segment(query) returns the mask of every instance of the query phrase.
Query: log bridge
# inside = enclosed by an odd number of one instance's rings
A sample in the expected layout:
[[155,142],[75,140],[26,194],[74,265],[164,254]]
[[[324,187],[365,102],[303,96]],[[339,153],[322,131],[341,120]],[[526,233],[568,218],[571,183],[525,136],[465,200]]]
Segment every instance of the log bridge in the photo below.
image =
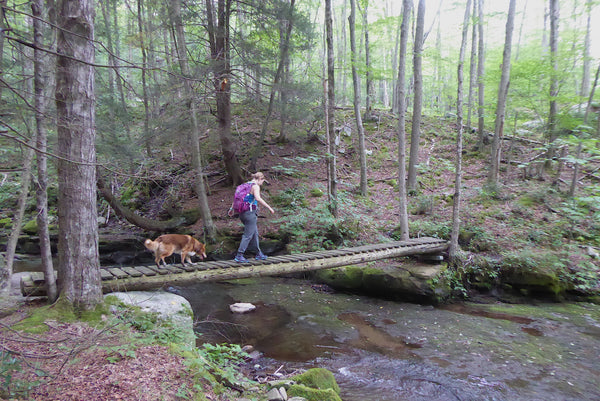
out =
[[[160,288],[166,285],[186,285],[202,282],[211,282],[303,272],[346,266],[397,257],[428,254],[440,255],[448,250],[448,241],[434,238],[424,237],[400,241],[323,251],[269,257],[267,260],[241,264],[232,260],[199,262],[183,266],[179,263],[159,268],[155,265],[107,267],[100,268],[103,293],[122,291],[134,291]],[[21,278],[21,291],[24,296],[40,296],[45,295],[44,275],[39,272],[33,272]]]

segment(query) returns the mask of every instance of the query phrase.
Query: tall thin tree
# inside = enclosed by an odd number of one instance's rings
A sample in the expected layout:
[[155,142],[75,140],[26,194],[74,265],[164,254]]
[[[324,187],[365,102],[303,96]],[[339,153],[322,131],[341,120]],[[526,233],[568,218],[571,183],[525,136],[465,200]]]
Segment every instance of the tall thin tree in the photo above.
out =
[[498,97],[495,116],[495,125],[494,136],[492,144],[490,170],[489,169],[488,182],[492,185],[497,185],[499,178],[499,170],[501,158],[501,143],[504,132],[505,114],[510,78],[512,38],[514,25],[515,7],[515,0],[510,0],[506,25],[505,38],[501,75],[498,92]]
[[467,102],[467,119],[466,126],[468,131],[470,132],[472,128],[472,120],[471,120],[473,108],[473,100],[477,77],[476,73],[477,63],[477,31],[478,27],[476,23],[477,15],[477,10],[478,0],[473,0],[472,23],[472,28],[471,51],[470,60],[469,83]]
[[420,129],[422,109],[423,95],[422,64],[422,57],[424,37],[425,5],[425,0],[419,0],[413,50],[413,69],[414,97],[410,151],[407,188],[409,193],[417,191],[417,172],[419,161]]
[[559,89],[558,62],[558,45],[559,13],[559,4],[558,0],[549,0],[550,26],[550,62],[551,66],[550,87],[550,104],[548,120],[548,133],[549,141],[552,142],[556,139],[557,131],[556,127],[558,110],[557,98]]
[[[36,195],[38,235],[39,239],[41,261],[45,279],[46,292],[49,302],[54,302],[58,296],[57,286],[52,257],[49,229],[48,210],[48,195],[47,191],[48,183],[47,160],[46,154],[48,138],[48,120],[47,112],[55,82],[54,75],[50,68],[50,55],[41,49],[45,47],[53,48],[55,42],[54,32],[49,29],[49,25],[41,21],[49,21],[54,25],[55,17],[54,0],[33,0],[32,9],[34,32],[34,84],[36,119],[37,178]],[[44,45],[44,38],[49,38],[48,45]]]
[[360,195],[367,196],[367,170],[364,129],[361,114],[361,92],[360,81],[357,69],[358,60],[356,48],[356,37],[355,32],[356,28],[355,24],[356,18],[356,5],[355,0],[350,0],[351,10],[349,18],[350,45],[351,47],[351,65],[353,82],[354,96],[353,102],[356,125],[358,135],[360,167]]
[[412,0],[403,0],[401,25],[397,87],[396,91],[398,95],[398,112],[399,114],[397,132],[398,140],[398,169],[399,200],[400,222],[401,240],[405,240],[409,239],[408,213],[407,200],[406,177],[406,131],[405,127],[406,113],[406,70],[407,46],[408,42],[410,18],[412,10]]
[[457,70],[457,123],[458,127],[456,145],[455,184],[453,202],[453,212],[451,236],[450,244],[448,253],[450,261],[455,261],[458,245],[458,241],[460,226],[461,193],[462,177],[462,161],[463,139],[463,86],[465,53],[466,52],[471,0],[467,0],[463,23],[462,37]]
[[478,13],[477,23],[478,31],[477,69],[478,103],[477,111],[478,121],[478,151],[483,152],[485,141],[485,85],[484,79],[485,69],[485,54],[484,31],[484,20],[483,22],[484,15],[483,10],[484,4],[484,0],[474,0],[478,3],[477,7]]
[[200,131],[197,108],[196,97],[191,83],[192,78],[187,55],[187,49],[184,29],[181,16],[181,5],[180,0],[171,0],[171,6],[169,10],[170,19],[174,27],[176,41],[175,45],[181,72],[183,76],[183,83],[192,122],[192,126],[189,133],[189,138],[191,149],[192,163],[196,176],[194,182],[195,191],[198,197],[198,204],[203,223],[204,233],[209,243],[215,243],[217,231],[213,221],[208,202],[207,191],[204,178],[202,158],[200,148]]
[[256,169],[259,156],[263,146],[269,122],[270,122],[274,107],[275,95],[280,88],[280,82],[284,74],[284,70],[289,53],[289,47],[293,25],[293,17],[295,2],[295,0],[291,0],[289,8],[289,12],[286,19],[287,23],[283,42],[280,48],[280,56],[272,87],[271,88],[267,113],[263,122],[259,138],[253,149],[249,165],[249,168],[253,171]]
[[234,185],[241,183],[243,178],[237,155],[236,148],[231,135],[231,81],[230,28],[229,24],[231,12],[231,0],[217,0],[217,8],[215,12],[212,0],[205,0],[208,32],[213,78],[216,100],[216,113],[219,131],[219,136],[224,165],[228,174]]
[[337,169],[336,165],[337,157],[337,141],[335,129],[335,118],[334,114],[335,106],[335,90],[334,57],[333,30],[333,19],[332,0],[325,0],[325,28],[327,59],[327,79],[326,83],[327,109],[327,116],[328,118],[327,125],[329,150],[327,160],[330,197],[330,212],[337,218],[338,210],[337,187]]

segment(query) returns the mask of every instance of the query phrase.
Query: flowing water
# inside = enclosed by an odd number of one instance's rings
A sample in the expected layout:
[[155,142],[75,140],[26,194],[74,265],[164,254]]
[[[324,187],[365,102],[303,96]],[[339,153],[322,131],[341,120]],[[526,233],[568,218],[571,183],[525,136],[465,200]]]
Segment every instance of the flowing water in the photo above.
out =
[[[328,292],[325,288],[302,280],[274,278],[263,278],[256,280],[241,280],[228,283],[204,284],[169,289],[188,299],[193,307],[201,342],[226,342],[254,345],[269,361],[301,368],[324,367],[334,372],[344,401],[455,400],[600,400],[600,306],[588,303],[521,305],[496,304],[490,305],[466,304],[437,307],[395,302],[356,295]],[[229,305],[236,302],[250,302],[258,306],[255,311],[245,314],[234,314],[229,311]]]
[[[600,400],[600,305],[577,303],[522,305],[496,304],[465,304],[436,307],[383,300],[362,296],[330,292],[324,287],[299,279],[262,278],[256,279],[168,288],[189,300],[194,311],[199,342],[251,344],[266,357],[258,361],[266,370],[283,364],[297,368],[324,367],[334,372],[344,401],[435,401],[458,400],[557,401]],[[256,310],[246,314],[232,314],[228,306],[236,302],[249,302],[258,306]],[[24,260],[16,265],[15,271],[39,271],[39,260],[31,262]]]

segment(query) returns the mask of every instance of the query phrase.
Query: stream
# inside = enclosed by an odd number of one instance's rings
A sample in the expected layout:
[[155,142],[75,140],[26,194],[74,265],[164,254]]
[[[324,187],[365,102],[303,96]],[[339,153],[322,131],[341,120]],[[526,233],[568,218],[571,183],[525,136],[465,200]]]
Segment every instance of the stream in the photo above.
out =
[[[256,361],[256,370],[271,373],[280,366],[301,369],[323,367],[333,372],[341,389],[343,401],[438,401],[456,400],[559,401],[600,400],[600,305],[588,303],[486,304],[463,303],[437,307],[391,301],[331,291],[328,287],[314,284],[306,280],[285,278],[261,278],[167,288],[189,300],[193,309],[199,342],[250,344],[264,355]],[[248,314],[232,314],[228,306],[236,302],[251,302],[258,308]],[[16,263],[15,271],[39,271],[39,260]]]
[[[199,342],[251,344],[265,356],[256,363],[272,366],[284,365],[298,368],[325,367],[334,373],[344,401],[466,400],[600,400],[600,306],[588,303],[561,303],[529,305],[493,304],[458,304],[440,307],[395,302],[356,295],[332,292],[326,287],[298,279],[262,278],[254,280],[246,280],[169,288],[190,301],[194,312]],[[255,311],[245,314],[234,314],[229,311],[229,305],[236,302],[249,302],[258,306]]]

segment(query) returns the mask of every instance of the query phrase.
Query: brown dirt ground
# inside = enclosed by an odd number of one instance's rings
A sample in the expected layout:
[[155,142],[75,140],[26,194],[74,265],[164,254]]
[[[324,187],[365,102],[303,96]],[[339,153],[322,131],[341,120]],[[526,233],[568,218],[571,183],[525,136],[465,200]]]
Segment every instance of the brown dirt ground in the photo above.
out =
[[[181,357],[173,355],[166,347],[154,345],[132,349],[124,340],[123,332],[114,328],[95,329],[84,323],[61,323],[53,321],[46,321],[47,330],[43,333],[29,334],[13,330],[12,326],[27,316],[30,309],[40,306],[40,301],[34,301],[27,304],[22,304],[16,312],[0,320],[0,348],[5,356],[7,352],[20,361],[13,373],[9,388],[1,375],[2,387],[17,392],[13,399],[71,401],[137,400],[141,401],[189,399],[194,384]],[[204,388],[209,399],[217,399],[209,388]]]

